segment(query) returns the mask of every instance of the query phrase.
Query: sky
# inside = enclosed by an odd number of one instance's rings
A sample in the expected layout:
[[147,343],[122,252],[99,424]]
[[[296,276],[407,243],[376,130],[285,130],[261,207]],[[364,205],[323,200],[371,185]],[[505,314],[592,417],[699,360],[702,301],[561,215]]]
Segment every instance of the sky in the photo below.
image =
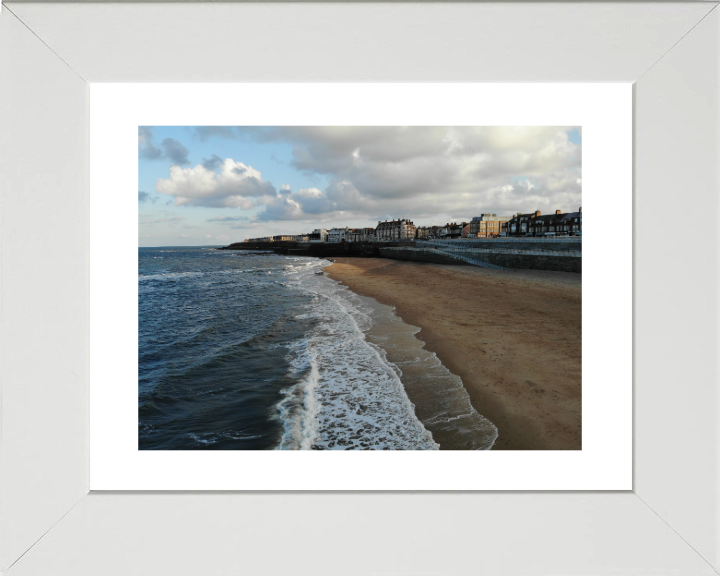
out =
[[538,210],[544,213],[577,211],[582,205],[582,127],[138,127],[139,164],[138,191],[139,247],[221,245],[256,237],[305,233],[317,228],[348,227],[375,227],[379,221],[408,217],[418,226],[467,221],[486,212],[506,216]]

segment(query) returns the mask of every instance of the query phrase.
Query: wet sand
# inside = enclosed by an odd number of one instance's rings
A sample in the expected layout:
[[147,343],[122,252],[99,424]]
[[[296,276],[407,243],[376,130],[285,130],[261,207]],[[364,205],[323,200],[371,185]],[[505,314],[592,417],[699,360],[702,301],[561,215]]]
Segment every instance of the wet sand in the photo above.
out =
[[581,449],[581,274],[533,270],[501,271],[476,267],[414,263],[375,258],[339,258],[324,270],[355,292],[396,308],[396,313],[404,322],[422,328],[417,335],[451,372],[460,376],[475,409],[497,426],[499,434],[493,450]]

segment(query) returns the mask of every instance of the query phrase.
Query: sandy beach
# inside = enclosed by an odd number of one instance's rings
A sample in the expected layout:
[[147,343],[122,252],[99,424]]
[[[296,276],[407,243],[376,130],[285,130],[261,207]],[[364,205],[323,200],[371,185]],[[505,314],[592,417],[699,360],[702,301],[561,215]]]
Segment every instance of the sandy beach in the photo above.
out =
[[340,281],[356,293],[395,307],[396,313],[404,322],[422,328],[417,335],[449,370],[460,377],[476,410],[496,425],[500,433],[492,449],[521,450],[581,449],[581,274],[532,270],[500,271],[476,267],[414,263],[375,258],[340,258],[325,270],[331,278]]

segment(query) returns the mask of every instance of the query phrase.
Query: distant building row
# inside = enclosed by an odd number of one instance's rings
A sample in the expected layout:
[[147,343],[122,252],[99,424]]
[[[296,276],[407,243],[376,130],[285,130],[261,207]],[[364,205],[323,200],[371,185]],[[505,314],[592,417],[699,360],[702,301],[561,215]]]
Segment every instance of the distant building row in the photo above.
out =
[[291,241],[302,242],[366,242],[383,241],[414,240],[417,235],[417,229],[411,220],[403,219],[388,221],[379,221],[377,228],[348,228],[315,229],[312,233],[289,236],[280,235],[278,236],[246,239],[247,242]]
[[441,226],[426,226],[416,227],[412,221],[405,219],[379,221],[376,228],[345,228],[316,229],[311,233],[295,235],[283,235],[246,239],[245,242],[341,242],[374,242],[433,239],[488,238],[507,236],[529,236],[582,235],[582,208],[578,212],[564,213],[557,209],[554,215],[542,216],[540,211],[527,214],[518,213],[514,216],[499,216],[495,214],[482,214],[468,222],[454,222]]

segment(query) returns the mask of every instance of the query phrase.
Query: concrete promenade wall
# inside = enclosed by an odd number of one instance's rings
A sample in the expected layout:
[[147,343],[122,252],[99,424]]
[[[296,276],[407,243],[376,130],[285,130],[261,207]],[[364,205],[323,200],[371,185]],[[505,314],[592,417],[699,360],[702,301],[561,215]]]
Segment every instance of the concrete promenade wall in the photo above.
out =
[[414,246],[413,242],[404,241],[402,242],[362,243],[358,242],[347,243],[316,242],[275,242],[253,243],[235,243],[220,250],[268,250],[279,254],[317,257],[322,258],[331,257],[378,257],[380,247]]
[[[461,252],[469,257],[505,267],[517,269],[536,269],[575,272],[581,273],[583,258],[576,256],[552,254],[547,255],[536,251],[540,250],[577,251],[582,249],[581,239],[548,240],[530,239],[467,240],[452,243],[453,247],[463,247],[482,248],[483,252]],[[345,257],[383,257],[401,260],[442,264],[466,265],[461,261],[433,250],[410,249],[414,247],[432,246],[421,242],[402,242],[365,244],[359,243],[283,243],[271,242],[269,243],[239,243],[223,248],[231,250],[271,250],[280,254],[317,257],[322,258]],[[508,249],[537,252],[527,254],[501,252]],[[493,248],[501,251],[492,252]]]
[[475,258],[495,264],[515,269],[531,269],[560,271],[582,273],[582,258],[574,256],[548,255],[539,255],[535,254],[529,255],[517,254],[489,253]]
[[[530,237],[524,238],[520,237],[518,238],[476,239],[466,239],[447,242],[448,245],[457,246],[467,246],[475,248],[488,249],[533,250],[539,249],[557,251],[582,251],[582,237],[542,238],[536,238]],[[416,245],[418,248],[422,247],[425,241],[417,240]],[[427,244],[431,244],[435,241],[428,241]]]
[[399,260],[441,264],[464,265],[469,265],[464,262],[438,252],[434,254],[432,251],[412,250],[401,248],[380,248],[379,253],[380,257]]
[[[575,256],[524,254],[490,253],[476,253],[468,252],[466,256],[494,264],[515,269],[534,269],[582,273],[582,258]],[[420,262],[443,264],[465,265],[465,263],[438,252],[419,250],[411,250],[400,248],[380,248],[380,256],[393,259]]]

